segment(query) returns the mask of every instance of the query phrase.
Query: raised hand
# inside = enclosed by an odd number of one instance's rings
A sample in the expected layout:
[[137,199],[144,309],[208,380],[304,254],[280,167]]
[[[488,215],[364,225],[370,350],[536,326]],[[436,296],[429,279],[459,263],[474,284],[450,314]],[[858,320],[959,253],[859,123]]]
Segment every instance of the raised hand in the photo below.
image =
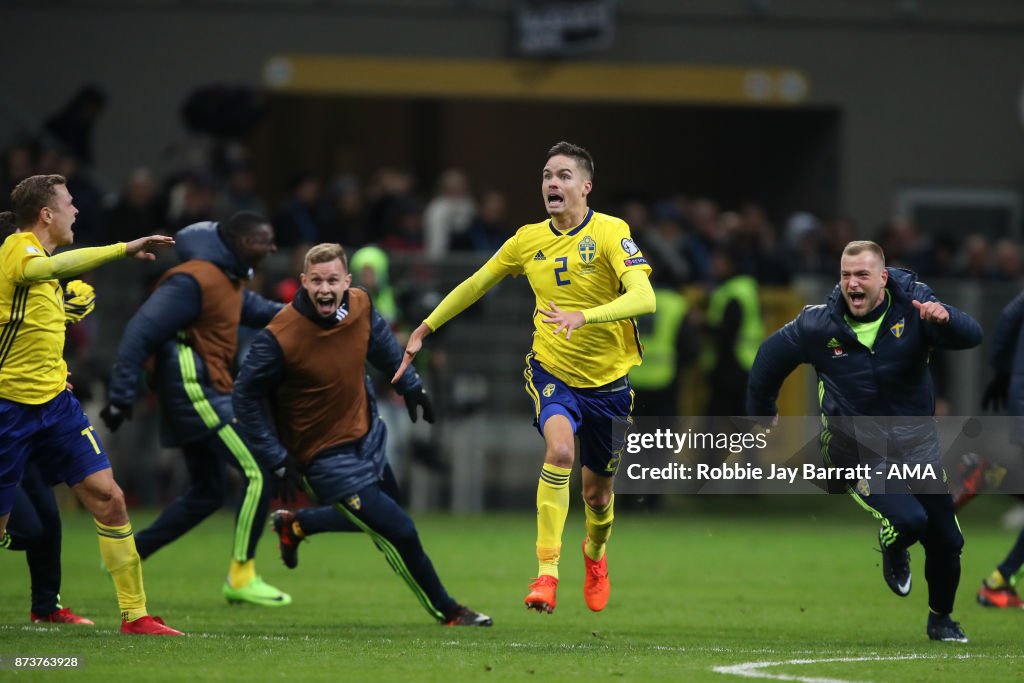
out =
[[155,260],[156,255],[148,250],[153,247],[166,247],[175,245],[174,238],[166,235],[149,235],[126,243],[126,256],[140,260]]
[[422,348],[424,338],[429,334],[431,330],[425,323],[421,323],[410,335],[403,357],[402,361],[391,381],[393,385],[401,378],[416,355]]

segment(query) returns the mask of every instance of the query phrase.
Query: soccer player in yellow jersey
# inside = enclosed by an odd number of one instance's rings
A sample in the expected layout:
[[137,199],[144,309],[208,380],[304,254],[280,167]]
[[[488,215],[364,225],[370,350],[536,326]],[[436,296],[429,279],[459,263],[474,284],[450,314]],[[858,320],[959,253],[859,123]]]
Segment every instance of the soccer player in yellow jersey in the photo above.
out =
[[11,193],[12,212],[0,213],[0,228],[17,228],[0,246],[0,539],[4,538],[15,489],[30,457],[51,485],[65,481],[95,518],[101,555],[116,587],[124,634],[183,635],[148,614],[139,560],[122,492],[113,478],[109,461],[89,421],[74,395],[67,388],[67,367],[62,357],[65,333],[65,311],[60,279],[76,276],[109,261],[127,257],[143,260],[155,259],[148,247],[174,244],[173,238],[157,235],[107,246],[81,249],[50,255],[56,248],[73,243],[72,225],[78,213],[62,175],[39,175],[22,180]]
[[584,596],[590,610],[603,610],[610,593],[605,550],[613,520],[613,483],[633,402],[627,372],[641,361],[642,350],[634,317],[655,311],[655,296],[647,276],[651,269],[630,236],[628,224],[617,218],[593,211],[586,201],[593,185],[594,167],[590,153],[581,147],[561,141],[549,150],[542,176],[542,196],[551,219],[521,227],[480,270],[456,287],[411,335],[396,380],[421,348],[425,337],[472,304],[505,276],[525,274],[536,296],[533,342],[525,370],[526,390],[535,403],[535,424],[545,439],[546,453],[537,488],[537,541],[538,575],[525,599],[526,608],[549,613],[554,610],[563,530],[569,507],[568,481],[575,454],[574,434],[579,437],[587,536],[583,544],[585,569]]

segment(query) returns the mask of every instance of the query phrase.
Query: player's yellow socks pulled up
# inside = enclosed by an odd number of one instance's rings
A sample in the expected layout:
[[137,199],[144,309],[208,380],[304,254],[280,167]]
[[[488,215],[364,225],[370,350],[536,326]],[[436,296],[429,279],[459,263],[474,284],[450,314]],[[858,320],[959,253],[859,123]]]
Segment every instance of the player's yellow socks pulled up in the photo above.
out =
[[569,508],[569,477],[572,470],[545,463],[539,479],[537,493],[537,556],[539,564],[538,576],[548,575],[558,579],[558,567],[563,531]]
[[585,512],[587,537],[584,551],[591,560],[597,562],[601,560],[604,555],[607,542],[611,534],[614,517],[614,495],[613,493],[606,508],[598,510],[585,503]]
[[984,580],[984,584],[990,589],[996,590],[1008,587],[1010,584],[997,568],[991,573],[989,577]]
[[230,565],[228,582],[232,588],[241,588],[249,584],[255,577],[255,564],[254,559],[250,559],[245,562],[239,562],[236,560],[232,560]]
[[140,559],[136,547],[132,529],[130,524],[119,526],[108,526],[95,521],[102,560],[114,583],[123,621],[132,621],[147,615],[145,594]]

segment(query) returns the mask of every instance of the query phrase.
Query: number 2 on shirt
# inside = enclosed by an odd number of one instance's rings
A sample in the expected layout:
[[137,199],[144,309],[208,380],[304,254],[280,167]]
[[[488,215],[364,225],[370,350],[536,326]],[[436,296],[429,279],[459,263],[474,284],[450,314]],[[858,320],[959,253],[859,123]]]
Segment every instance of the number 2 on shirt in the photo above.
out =
[[554,272],[557,286],[562,286],[571,284],[570,280],[566,279],[562,279],[562,275],[568,271],[567,261],[569,257],[558,257],[553,259],[561,265],[556,267]]

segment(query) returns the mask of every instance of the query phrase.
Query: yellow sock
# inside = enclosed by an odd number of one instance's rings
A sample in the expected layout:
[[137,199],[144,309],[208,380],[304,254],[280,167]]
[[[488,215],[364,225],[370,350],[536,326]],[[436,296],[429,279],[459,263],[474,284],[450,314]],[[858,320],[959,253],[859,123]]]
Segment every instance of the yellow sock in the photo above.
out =
[[604,555],[607,542],[611,534],[614,517],[614,495],[613,493],[606,508],[597,510],[585,503],[585,510],[587,537],[585,547],[585,554],[594,562],[600,561]]
[[119,526],[106,526],[95,520],[101,557],[115,585],[122,621],[133,621],[147,614],[140,558],[137,552],[132,529],[130,524]]
[[255,564],[254,559],[250,559],[243,563],[232,559],[229,571],[229,583],[232,588],[240,588],[249,584],[255,577]]
[[987,587],[994,590],[1007,587],[1009,584],[998,569],[996,568],[984,582]]
[[557,579],[562,536],[569,507],[569,477],[572,470],[545,463],[539,479],[537,493],[537,556],[539,564],[538,575],[550,575]]

